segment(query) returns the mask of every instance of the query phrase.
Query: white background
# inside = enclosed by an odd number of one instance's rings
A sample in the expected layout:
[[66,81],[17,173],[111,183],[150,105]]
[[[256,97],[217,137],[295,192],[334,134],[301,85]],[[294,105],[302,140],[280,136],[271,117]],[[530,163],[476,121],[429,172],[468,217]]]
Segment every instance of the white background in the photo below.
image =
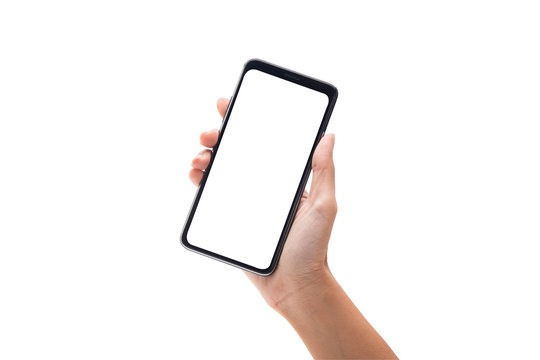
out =
[[508,1],[396,2],[265,2],[246,2],[86,1],[1,1],[0,15],[0,359],[52,358],[56,359],[309,358],[309,354],[288,323],[268,308],[241,271],[182,249],[178,237],[195,190],[187,178],[191,158],[199,151],[199,132],[221,124],[214,103],[218,96],[230,97],[244,61],[258,57],[334,83],[341,92],[328,132],[336,132],[335,156],[339,210],[330,246],[329,263],[336,277],[367,318],[403,359],[539,358],[540,316],[538,291],[540,224],[540,11],[536,2]]

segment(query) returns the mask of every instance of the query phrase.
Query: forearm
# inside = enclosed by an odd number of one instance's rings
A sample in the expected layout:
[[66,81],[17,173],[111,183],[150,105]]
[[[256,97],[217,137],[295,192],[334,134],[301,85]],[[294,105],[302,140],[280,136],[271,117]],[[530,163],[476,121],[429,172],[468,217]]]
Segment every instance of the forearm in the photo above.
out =
[[315,359],[396,359],[395,355],[385,342],[375,330],[367,321],[352,302],[328,270],[322,277],[321,281],[314,285],[304,288],[280,302],[276,310],[286,318],[295,329]]

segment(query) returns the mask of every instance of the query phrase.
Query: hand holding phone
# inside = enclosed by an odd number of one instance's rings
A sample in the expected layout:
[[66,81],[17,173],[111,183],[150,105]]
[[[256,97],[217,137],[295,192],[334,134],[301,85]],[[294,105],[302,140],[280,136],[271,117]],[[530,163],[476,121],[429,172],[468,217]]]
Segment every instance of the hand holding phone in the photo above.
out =
[[[376,358],[393,359],[397,357],[358,310],[331,274],[327,260],[327,248],[337,210],[335,191],[333,152],[335,137],[328,133],[318,143],[312,155],[311,164],[313,175],[310,192],[303,192],[279,264],[271,276],[260,276],[252,271],[245,272],[269,305],[286,318],[298,333],[314,358]],[[197,185],[208,175],[204,172],[211,164],[213,153],[208,148],[193,160],[189,178]],[[212,148],[219,142],[220,134],[219,130],[212,130],[201,134],[201,145]],[[227,99],[219,99],[218,109],[222,117],[226,116],[229,103]],[[237,175],[236,180],[240,183],[250,180],[252,175],[248,172]],[[270,150],[283,145],[278,138],[266,147]],[[275,106],[270,99],[265,99],[265,106]],[[246,136],[256,137],[259,133],[247,133]],[[248,167],[252,164],[248,162],[243,164]],[[301,182],[299,189],[304,187]]]
[[[225,112],[222,126],[211,153],[205,153],[209,159],[181,236],[182,244],[190,250],[266,277],[275,270],[301,200],[305,185],[310,174],[312,157],[316,147],[324,133],[337,97],[337,89],[329,84],[259,60],[251,60],[245,65],[233,96]],[[239,176],[246,175],[245,181],[239,181]]]
[[[318,286],[331,276],[327,261],[327,248],[337,210],[335,191],[333,152],[335,138],[334,134],[326,134],[319,143],[314,153],[312,161],[313,176],[309,193],[304,191],[301,201],[278,266],[275,272],[270,277],[262,277],[247,271],[245,273],[261,293],[268,304],[275,309],[291,294],[299,295],[300,291],[311,285]],[[189,176],[192,182],[198,186],[210,161],[210,149],[205,149],[194,158]],[[216,143],[219,135],[219,130],[215,129],[201,133],[200,139],[201,145],[211,149]],[[219,99],[217,106],[220,116],[224,116],[229,103],[228,99]],[[249,174],[238,177],[239,182],[247,181]],[[277,140],[275,146],[280,146]],[[269,101],[268,106],[273,106]]]

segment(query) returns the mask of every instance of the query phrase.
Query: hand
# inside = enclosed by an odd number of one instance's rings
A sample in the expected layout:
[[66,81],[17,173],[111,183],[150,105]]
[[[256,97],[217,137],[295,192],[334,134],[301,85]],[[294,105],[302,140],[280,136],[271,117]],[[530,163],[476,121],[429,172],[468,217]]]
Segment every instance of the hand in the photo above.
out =
[[[327,261],[327,249],[330,236],[337,209],[335,194],[334,169],[333,158],[334,134],[326,134],[318,145],[312,159],[313,176],[310,193],[305,191],[302,198],[294,221],[285,244],[279,263],[275,271],[271,276],[265,277],[259,276],[249,272],[245,272],[270,306],[279,311],[284,300],[312,286],[318,287],[323,282],[331,277]],[[192,162],[192,168],[189,175],[194,184],[198,185],[202,178],[204,169],[208,166],[211,154],[210,150],[205,149]],[[200,141],[202,145],[210,148],[215,145],[219,134],[218,130],[212,130],[201,134]],[[228,99],[219,99],[217,105],[219,112],[223,118],[228,105]]]
[[[337,209],[336,203],[333,156],[334,136],[327,134],[320,141],[313,156],[312,163],[313,174],[310,193],[304,192],[297,213],[285,244],[279,264],[272,275],[265,277],[246,272],[249,278],[258,289],[268,304],[286,318],[295,329],[314,358],[396,359],[395,355],[384,341],[363,316],[330,273],[327,260],[327,248]],[[209,165],[211,150],[205,149],[195,158],[189,175],[194,184],[198,185],[202,179],[204,170]],[[212,130],[201,134],[200,140],[202,145],[211,148],[216,144],[219,134],[218,130]],[[219,113],[224,116],[229,101],[225,99],[219,99],[217,104]]]

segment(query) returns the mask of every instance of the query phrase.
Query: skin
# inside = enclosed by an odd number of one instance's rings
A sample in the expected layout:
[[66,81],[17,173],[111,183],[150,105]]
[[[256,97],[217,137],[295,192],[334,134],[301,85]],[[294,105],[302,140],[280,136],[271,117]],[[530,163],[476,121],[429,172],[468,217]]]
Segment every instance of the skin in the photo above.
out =
[[[330,272],[327,259],[327,249],[337,209],[335,194],[335,173],[333,160],[334,134],[326,134],[319,143],[313,157],[312,164],[313,171],[310,192],[304,193],[277,268],[271,276],[263,277],[245,271],[248,277],[271,307],[287,319],[297,332],[314,358],[319,359],[393,359],[397,358],[390,348],[359,311]],[[199,184],[210,161],[211,151],[206,148],[193,159],[189,177],[195,185]],[[201,133],[200,144],[211,149],[217,142],[219,131],[215,129]],[[223,117],[228,105],[228,100],[222,98],[217,101],[218,112]]]

